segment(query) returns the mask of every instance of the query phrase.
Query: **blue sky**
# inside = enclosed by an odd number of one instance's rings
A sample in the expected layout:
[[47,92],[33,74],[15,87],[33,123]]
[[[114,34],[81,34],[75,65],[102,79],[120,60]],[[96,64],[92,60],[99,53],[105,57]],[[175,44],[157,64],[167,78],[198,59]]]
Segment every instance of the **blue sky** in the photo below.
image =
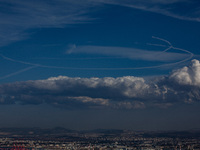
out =
[[[0,47],[0,67],[2,71],[0,72],[1,116],[3,122],[0,126],[36,126],[47,127],[53,117],[52,126],[60,126],[78,129],[102,128],[145,129],[151,130],[164,129],[189,129],[199,127],[200,123],[198,116],[200,77],[199,50],[200,44],[199,40],[200,34],[200,3],[196,0],[124,0],[83,0],[74,1],[70,0],[46,1],[27,1],[23,0],[19,2],[0,0]],[[24,119],[34,123],[21,125],[19,121]],[[159,112],[169,119],[164,119],[156,113]],[[93,125],[88,123],[90,116],[94,121]],[[172,112],[176,113],[179,119],[175,120]],[[11,119],[15,119],[15,123],[11,125]],[[35,110],[45,115],[39,115]],[[186,115],[185,110],[190,111]],[[192,126],[187,122],[193,122]],[[118,119],[119,115],[123,121]],[[105,118],[106,123],[102,123]],[[145,122],[150,122],[145,126]],[[151,122],[148,118],[152,118]],[[161,119],[163,123],[159,123]],[[80,128],[79,124],[83,124]]]

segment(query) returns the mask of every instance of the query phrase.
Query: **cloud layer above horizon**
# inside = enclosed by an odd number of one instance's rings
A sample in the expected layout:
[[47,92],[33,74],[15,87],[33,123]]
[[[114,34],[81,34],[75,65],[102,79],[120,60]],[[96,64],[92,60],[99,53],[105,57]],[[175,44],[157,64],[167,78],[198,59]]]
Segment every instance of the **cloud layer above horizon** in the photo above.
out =
[[192,60],[190,65],[174,71],[167,76],[157,77],[151,80],[146,79],[141,77],[127,76],[115,78],[111,77],[98,78],[94,77],[90,78],[83,78],[77,77],[73,78],[65,76],[52,77],[45,80],[34,80],[4,84],[0,85],[0,104],[9,104],[7,105],[20,104],[24,105],[29,104],[39,105],[37,104],[49,104],[57,107],[61,107],[69,109],[96,108],[130,109],[144,108],[149,107],[161,107],[165,108],[174,105],[184,103],[186,104],[196,102],[200,100],[200,62],[197,60]]

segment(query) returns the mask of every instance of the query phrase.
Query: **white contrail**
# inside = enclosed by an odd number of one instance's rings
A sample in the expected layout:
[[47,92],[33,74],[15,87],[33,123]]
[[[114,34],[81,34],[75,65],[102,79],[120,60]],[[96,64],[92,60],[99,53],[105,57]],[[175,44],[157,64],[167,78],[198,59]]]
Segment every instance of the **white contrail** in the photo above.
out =
[[161,41],[163,41],[167,43],[168,44],[170,45],[168,46],[172,46],[172,45],[169,41],[158,37],[152,36],[152,38],[157,39]]
[[18,71],[7,75],[2,77],[0,77],[0,80],[8,78],[12,76],[15,76],[16,75],[24,72],[37,67],[38,66],[30,66],[32,67],[28,67],[24,69]]
[[[160,54],[165,52],[171,49],[175,49],[189,54],[191,55],[189,57],[177,62],[173,63],[164,64],[157,67],[168,66],[169,65],[173,65],[177,64],[182,63],[191,59],[194,55],[194,54],[187,50],[175,47],[168,41],[164,39],[157,37],[153,36],[151,37],[165,42],[170,45],[169,46],[169,47],[163,51],[158,54]],[[160,46],[157,44],[153,44],[151,45]]]
[[58,58],[54,57],[56,58],[52,57],[49,58],[45,57],[42,57],[38,58],[30,58],[32,59],[36,60],[34,59],[38,60],[37,59],[41,60],[39,59],[44,60],[86,60],[101,59],[123,59],[127,57],[92,57],[78,58]]
[[[151,66],[143,67],[138,67],[122,68],[87,68],[71,67],[65,67],[55,66],[51,66],[39,64],[32,63],[19,60],[16,60],[5,56],[1,54],[0,55],[3,59],[14,62],[29,65],[31,65],[31,69],[35,67],[49,68],[56,69],[64,69],[81,70],[129,70],[144,69],[159,68],[177,64],[182,63],[189,60],[193,57],[194,54],[187,50],[175,47],[168,41],[164,39],[158,37],[152,36],[152,38],[162,41],[168,44],[169,46],[164,50],[159,53],[160,54],[169,51],[171,49],[175,49],[180,51],[183,52],[190,54],[190,56],[189,57],[177,62],[164,64],[160,65]],[[19,71],[19,73],[23,72],[29,69],[27,67],[26,69]],[[156,46],[157,46],[157,44],[153,44]],[[16,74],[14,73],[13,73],[14,75]],[[9,74],[8,77],[10,76]],[[5,77],[7,77],[6,75]]]
[[148,45],[155,46],[164,47],[168,47],[166,45],[158,44],[146,43]]
[[37,66],[42,66],[40,64],[36,64],[32,63],[19,60],[14,59],[7,57],[2,54],[0,54],[1,57],[6,60],[14,62],[28,65]]

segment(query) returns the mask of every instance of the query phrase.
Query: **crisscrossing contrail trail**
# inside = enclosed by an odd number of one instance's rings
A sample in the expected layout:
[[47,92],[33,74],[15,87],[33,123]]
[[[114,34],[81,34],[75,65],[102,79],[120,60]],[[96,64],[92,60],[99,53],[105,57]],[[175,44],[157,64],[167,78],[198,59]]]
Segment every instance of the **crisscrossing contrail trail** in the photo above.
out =
[[63,67],[59,66],[45,65],[28,62],[20,60],[18,60],[5,56],[4,55],[0,53],[0,57],[1,57],[5,60],[13,62],[23,64],[28,65],[30,66],[26,68],[13,73],[7,75],[2,77],[0,77],[0,80],[19,74],[34,68],[39,67],[43,68],[60,69],[65,69],[82,70],[129,70],[144,69],[159,68],[174,65],[181,63],[182,63],[191,59],[194,55],[193,53],[187,50],[176,47],[171,44],[168,40],[153,36],[151,37],[153,38],[164,42],[168,45],[153,44],[149,43],[148,45],[150,45],[166,47],[166,49],[165,49],[158,54],[156,55],[162,54],[170,50],[177,50],[181,52],[183,52],[188,54],[190,55],[186,58],[182,60],[176,62],[159,65],[151,66],[142,67],[138,67],[120,68],[88,68],[82,67],[84,68],[78,67]]

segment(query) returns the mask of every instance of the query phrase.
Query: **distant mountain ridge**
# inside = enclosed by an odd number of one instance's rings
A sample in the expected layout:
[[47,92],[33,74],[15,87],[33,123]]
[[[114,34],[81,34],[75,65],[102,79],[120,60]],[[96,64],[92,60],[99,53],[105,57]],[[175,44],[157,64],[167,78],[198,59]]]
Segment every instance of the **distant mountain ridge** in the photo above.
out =
[[200,131],[199,129],[183,131],[133,131],[129,130],[111,129],[99,129],[83,131],[80,131],[68,129],[61,127],[50,128],[46,129],[35,127],[31,128],[0,128],[0,137],[56,137],[82,137],[82,135],[86,135],[89,136],[93,134],[104,136],[110,136],[112,135],[119,136],[122,134],[127,134],[129,133],[137,135],[139,134],[145,137],[173,137],[171,138],[180,137],[178,138],[187,137],[191,138],[194,137],[199,137],[200,139]]

